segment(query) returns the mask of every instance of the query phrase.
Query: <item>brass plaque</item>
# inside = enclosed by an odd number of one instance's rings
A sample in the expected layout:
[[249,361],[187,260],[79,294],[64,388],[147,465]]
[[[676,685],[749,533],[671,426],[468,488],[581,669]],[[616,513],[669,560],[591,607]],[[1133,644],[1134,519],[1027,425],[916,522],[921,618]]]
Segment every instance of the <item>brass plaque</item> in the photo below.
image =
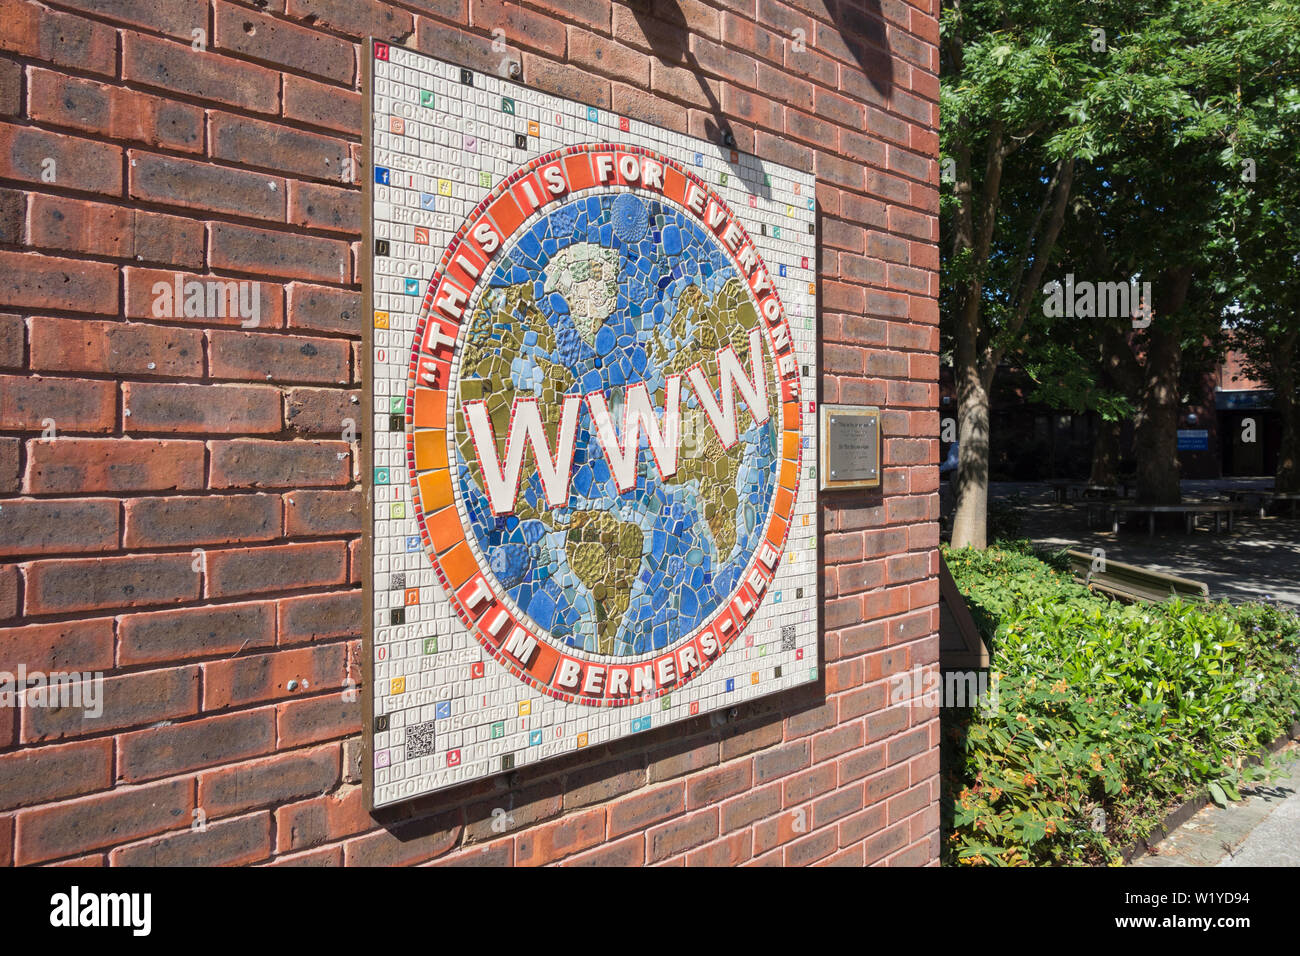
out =
[[820,433],[820,473],[822,490],[854,489],[878,487],[881,483],[879,409],[874,407],[823,404],[821,408]]

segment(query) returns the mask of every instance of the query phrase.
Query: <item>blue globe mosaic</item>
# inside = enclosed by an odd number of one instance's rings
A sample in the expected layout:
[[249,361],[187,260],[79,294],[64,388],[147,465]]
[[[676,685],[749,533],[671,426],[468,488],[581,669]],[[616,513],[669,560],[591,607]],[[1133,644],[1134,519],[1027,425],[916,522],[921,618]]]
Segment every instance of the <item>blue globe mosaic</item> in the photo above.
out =
[[741,276],[717,241],[686,213],[668,203],[621,192],[590,195],[558,206],[518,233],[484,286],[462,341],[453,428],[460,500],[476,543],[503,592],[559,645],[602,656],[625,658],[667,649],[708,621],[737,587],[767,526],[779,462],[779,398],[765,338],[762,355],[770,416],[759,424],[744,403],[738,403],[738,443],[724,447],[691,386],[684,381],[681,393],[682,440],[677,473],[662,479],[643,435],[635,488],[619,492],[585,404],[580,412],[568,500],[563,508],[549,508],[536,468],[527,456],[512,515],[494,516],[484,489],[482,471],[461,410],[468,399],[486,401],[502,460],[514,398],[536,397],[552,449],[565,396],[602,390],[621,429],[625,388],[644,381],[661,418],[667,379],[701,363],[707,382],[719,383],[716,352],[729,345],[750,372],[750,329],[759,328],[759,316]]

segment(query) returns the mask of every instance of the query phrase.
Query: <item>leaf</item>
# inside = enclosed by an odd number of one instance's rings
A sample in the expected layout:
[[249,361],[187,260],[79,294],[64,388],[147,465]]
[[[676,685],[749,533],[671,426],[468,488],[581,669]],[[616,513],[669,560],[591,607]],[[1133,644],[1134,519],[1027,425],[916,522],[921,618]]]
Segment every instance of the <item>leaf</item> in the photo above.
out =
[[1222,787],[1217,783],[1211,782],[1208,787],[1211,798],[1219,807],[1227,807],[1228,803],[1227,797]]

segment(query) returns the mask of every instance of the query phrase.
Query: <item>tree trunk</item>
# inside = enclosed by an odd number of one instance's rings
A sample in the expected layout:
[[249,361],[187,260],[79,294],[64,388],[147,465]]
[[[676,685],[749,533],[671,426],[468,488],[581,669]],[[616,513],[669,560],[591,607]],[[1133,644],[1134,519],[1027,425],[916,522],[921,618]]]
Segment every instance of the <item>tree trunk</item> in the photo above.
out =
[[982,549],[987,545],[989,438],[990,402],[988,390],[977,369],[972,365],[955,367],[957,377],[959,461],[956,511],[954,518],[951,539],[952,546]]
[[1192,280],[1192,268],[1185,266],[1163,274],[1156,283],[1153,322],[1147,329],[1147,340],[1141,372],[1140,404],[1135,423],[1135,440],[1137,460],[1137,502],[1145,504],[1177,504],[1181,502],[1180,471],[1177,450],[1178,415],[1180,406],[1181,341],[1178,324],[1174,317],[1185,305]]
[[1121,422],[1117,420],[1109,421],[1098,416],[1098,424],[1094,439],[1089,482],[1095,485],[1117,485],[1119,465]]
[[1274,405],[1279,414],[1281,429],[1281,439],[1275,483],[1275,490],[1279,492],[1292,493],[1300,492],[1300,409],[1297,402],[1296,334],[1292,333],[1284,339],[1273,358]]

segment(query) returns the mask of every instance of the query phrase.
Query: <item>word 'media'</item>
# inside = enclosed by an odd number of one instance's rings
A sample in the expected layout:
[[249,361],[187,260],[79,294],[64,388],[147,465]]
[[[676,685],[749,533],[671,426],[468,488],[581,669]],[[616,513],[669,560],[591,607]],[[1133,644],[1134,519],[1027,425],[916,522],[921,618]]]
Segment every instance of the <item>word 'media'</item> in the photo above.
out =
[[1043,290],[1046,297],[1043,306],[1043,315],[1050,317],[1106,318],[1132,318],[1134,328],[1144,328],[1151,323],[1152,311],[1152,287],[1149,281],[1139,283],[1135,278],[1127,282],[1094,282],[1087,280],[1077,281],[1071,272],[1062,284],[1058,279],[1048,283]]

